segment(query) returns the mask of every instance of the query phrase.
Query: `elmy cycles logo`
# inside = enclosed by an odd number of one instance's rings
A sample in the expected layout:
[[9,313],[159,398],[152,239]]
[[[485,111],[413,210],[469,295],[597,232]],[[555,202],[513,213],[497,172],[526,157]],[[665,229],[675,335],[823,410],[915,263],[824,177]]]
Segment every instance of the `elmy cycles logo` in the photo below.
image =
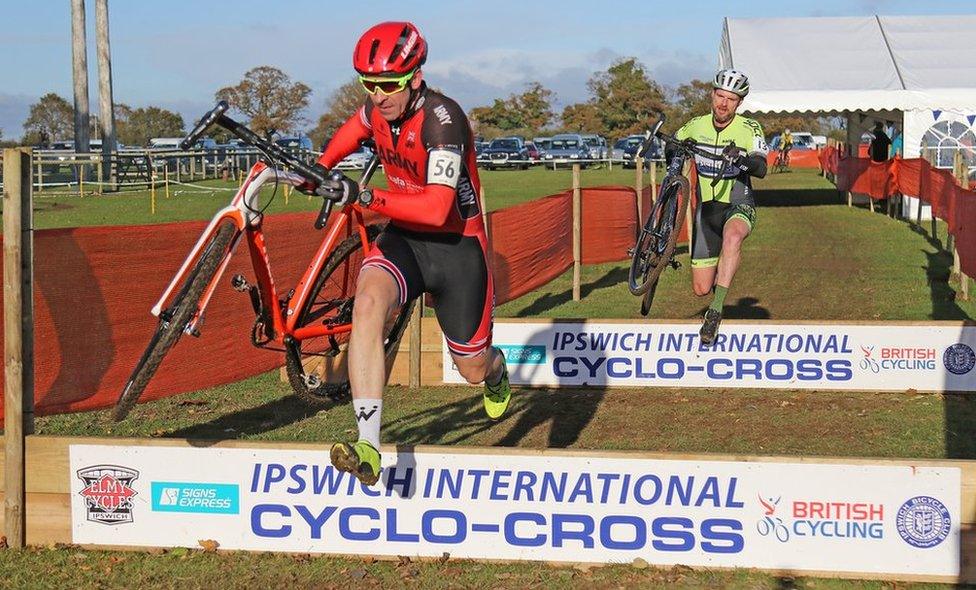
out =
[[125,467],[113,465],[97,465],[77,470],[77,476],[85,484],[79,494],[84,498],[89,521],[110,525],[129,523],[133,522],[133,497],[138,494],[131,485],[139,476],[139,472]]

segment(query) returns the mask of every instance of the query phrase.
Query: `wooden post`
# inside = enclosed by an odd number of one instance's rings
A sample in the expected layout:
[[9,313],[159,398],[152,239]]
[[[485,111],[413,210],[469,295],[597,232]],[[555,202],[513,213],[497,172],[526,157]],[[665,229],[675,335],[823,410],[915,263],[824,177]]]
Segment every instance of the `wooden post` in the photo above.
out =
[[[95,0],[96,8],[96,49],[99,81],[100,113],[99,122],[102,138],[102,160],[110,158],[112,153],[117,151],[116,133],[113,104],[113,89],[111,71],[108,12],[108,0]],[[110,190],[117,190],[117,177],[112,165],[106,170],[100,167],[99,181],[108,184]]]
[[852,193],[849,191],[847,191],[847,201],[848,207],[852,207]]
[[484,186],[482,185],[479,192],[479,203],[481,211],[482,218],[484,229],[485,227],[486,236],[489,240],[490,244],[490,239],[488,223],[488,215],[487,210],[485,193]]
[[33,337],[32,262],[32,205],[31,150],[26,148],[4,150],[3,232],[4,288],[4,413],[5,463],[4,473],[5,499],[4,505],[5,533],[9,547],[20,548],[25,544],[26,515],[25,476],[25,434],[33,433]]
[[79,197],[84,197],[84,179],[85,173],[83,164],[77,165],[79,184]]
[[37,173],[38,191],[43,191],[43,172],[42,157],[38,154],[37,165]]
[[875,210],[874,198],[869,195],[869,197],[868,195],[870,211],[874,214]]
[[650,184],[651,198],[650,202],[653,204],[657,197],[656,176],[656,171],[657,165],[656,161],[652,160],[650,170]]
[[643,158],[638,156],[635,160],[636,166],[635,185],[637,208],[637,220],[636,229],[638,237],[644,222],[642,197],[643,181]]
[[421,296],[415,305],[410,320],[409,367],[409,386],[414,389],[420,388],[421,384],[422,348],[422,320],[424,304],[423,296]]
[[572,237],[574,262],[573,271],[573,301],[580,301],[581,251],[581,198],[580,175],[580,164],[573,164],[572,171],[573,185],[572,200],[573,233]]
[[169,200],[170,194],[169,186],[168,171],[168,166],[164,170],[164,178],[165,198]]
[[151,214],[155,214],[156,206],[155,207],[156,201],[156,175],[154,170],[151,174],[150,192],[151,194]]

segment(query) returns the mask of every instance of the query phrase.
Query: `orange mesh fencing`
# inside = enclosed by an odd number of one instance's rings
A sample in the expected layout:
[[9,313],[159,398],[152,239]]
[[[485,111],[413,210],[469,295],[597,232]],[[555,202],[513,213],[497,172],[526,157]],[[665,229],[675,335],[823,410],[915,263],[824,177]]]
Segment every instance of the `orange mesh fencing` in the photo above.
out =
[[[790,160],[789,164],[791,168],[809,168],[816,169],[821,168],[820,154],[820,150],[804,149],[792,149],[789,155]],[[781,152],[778,150],[770,150],[767,155],[767,166],[772,167]]]
[[[35,377],[35,413],[43,415],[108,407],[113,404],[155,329],[157,320],[149,311],[206,225],[203,221],[152,225],[41,230],[34,233]],[[252,347],[249,335],[254,319],[248,296],[231,290],[228,279],[238,273],[255,282],[246,244],[240,243],[206,312],[200,338],[184,337],[167,356],[141,399],[152,400],[236,381],[279,367],[284,363],[281,353]],[[569,191],[488,214],[492,269],[495,279],[497,304],[512,300],[555,279],[572,266],[572,195]],[[636,213],[634,190],[623,186],[582,189],[582,256],[585,264],[624,260],[634,240]],[[324,234],[312,230],[312,218],[307,212],[266,217],[264,231],[280,298],[299,280]]]
[[883,162],[873,162],[869,159],[838,156],[836,151],[829,147],[822,159],[826,171],[836,161],[836,185],[839,190],[866,194],[874,199],[884,199],[896,194],[901,194],[913,196],[930,205],[934,216],[945,221],[950,232],[954,237],[962,271],[968,276],[973,277],[976,270],[976,192],[959,184],[948,170],[938,169],[922,159],[907,159],[897,158]]

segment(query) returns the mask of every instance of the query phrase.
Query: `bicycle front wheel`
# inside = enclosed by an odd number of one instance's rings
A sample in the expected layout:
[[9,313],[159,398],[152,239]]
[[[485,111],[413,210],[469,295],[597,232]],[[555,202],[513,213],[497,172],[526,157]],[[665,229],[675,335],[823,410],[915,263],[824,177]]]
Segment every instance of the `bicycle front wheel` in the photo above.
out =
[[[298,397],[313,406],[327,406],[349,398],[350,388],[343,361],[351,332],[346,331],[332,335],[286,342],[286,371],[293,390]],[[299,313],[296,327],[325,326],[332,328],[350,328],[358,277],[363,259],[363,249],[359,233],[354,233],[336,247],[327,259],[313,284],[313,288],[304,307]],[[387,359],[391,358],[407,325],[414,302],[411,300],[401,306],[387,322],[384,329],[384,351]],[[367,237],[371,243],[381,230],[378,226],[367,226]]]
[[208,243],[180,289],[173,298],[169,306],[160,313],[158,325],[147,347],[128,380],[112,412],[112,420],[120,421],[125,418],[136,403],[151,379],[155,374],[165,356],[181,337],[187,325],[198,312],[200,299],[224,258],[237,230],[232,223],[227,222],[222,225]]
[[633,295],[642,295],[648,292],[656,283],[664,269],[670,262],[676,246],[678,234],[685,218],[685,210],[690,189],[688,181],[684,177],[678,176],[666,182],[641,232],[633,253],[628,280],[629,289]]

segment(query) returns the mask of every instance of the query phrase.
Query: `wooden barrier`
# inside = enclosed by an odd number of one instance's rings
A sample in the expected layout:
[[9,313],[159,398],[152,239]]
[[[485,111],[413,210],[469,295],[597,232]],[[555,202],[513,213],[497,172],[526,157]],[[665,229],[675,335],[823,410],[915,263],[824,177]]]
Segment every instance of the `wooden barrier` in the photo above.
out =
[[[142,439],[29,436],[26,442],[27,475],[26,480],[27,515],[26,540],[29,545],[47,545],[72,542],[71,503],[73,481],[69,460],[69,447],[76,444],[175,447],[195,447],[269,449],[305,449],[320,450],[329,446],[327,441],[307,443],[225,440]],[[961,529],[960,576],[860,574],[826,571],[817,572],[803,571],[801,575],[808,576],[951,583],[976,583],[976,461],[903,459],[865,459],[841,457],[743,456],[738,455],[576,450],[456,446],[450,448],[450,453],[461,454],[526,455],[560,457],[604,457],[622,459],[642,459],[763,463],[825,464],[928,467],[950,467],[961,469],[960,510]],[[416,453],[443,453],[447,448],[421,445],[411,449]],[[383,445],[383,452],[397,451],[393,445]]]

